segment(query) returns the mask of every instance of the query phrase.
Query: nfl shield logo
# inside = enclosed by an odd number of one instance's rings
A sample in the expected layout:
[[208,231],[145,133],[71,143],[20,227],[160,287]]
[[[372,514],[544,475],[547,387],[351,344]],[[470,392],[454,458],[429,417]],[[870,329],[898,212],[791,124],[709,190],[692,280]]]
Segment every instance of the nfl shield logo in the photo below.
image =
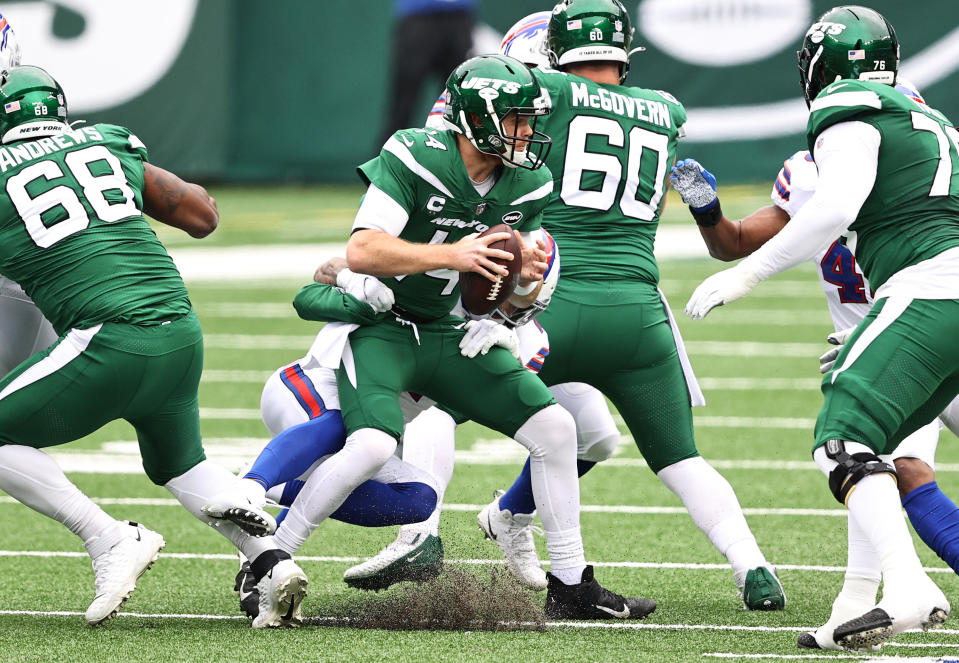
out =
[[485,210],[487,205],[488,204],[484,202],[477,205],[475,214],[478,216],[482,214]]

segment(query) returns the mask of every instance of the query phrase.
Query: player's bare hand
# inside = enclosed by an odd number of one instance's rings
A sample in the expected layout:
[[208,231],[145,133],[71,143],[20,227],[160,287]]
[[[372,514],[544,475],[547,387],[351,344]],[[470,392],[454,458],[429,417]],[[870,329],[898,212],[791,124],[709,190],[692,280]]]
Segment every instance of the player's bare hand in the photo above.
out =
[[334,257],[321,264],[316,270],[313,278],[314,282],[330,285],[336,285],[336,276],[342,270],[347,268],[348,264],[344,258]]
[[451,257],[449,268],[462,272],[476,272],[495,282],[498,276],[506,277],[509,273],[506,267],[495,262],[494,259],[513,260],[513,255],[508,252],[492,248],[488,245],[496,242],[509,239],[509,232],[498,232],[481,237],[477,234],[471,234],[451,245]]
[[520,275],[520,280],[528,282],[538,281],[542,280],[548,267],[547,258],[545,250],[546,246],[543,240],[536,240],[536,245],[528,245],[524,243],[521,234],[514,229],[514,233],[522,251],[523,268]]

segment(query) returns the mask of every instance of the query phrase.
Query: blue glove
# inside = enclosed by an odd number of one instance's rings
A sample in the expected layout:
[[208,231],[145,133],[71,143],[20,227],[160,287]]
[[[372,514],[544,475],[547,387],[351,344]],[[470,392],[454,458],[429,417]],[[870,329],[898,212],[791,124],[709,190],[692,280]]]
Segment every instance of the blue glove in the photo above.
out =
[[675,166],[671,169],[670,180],[671,185],[681,196],[684,202],[689,205],[693,213],[702,213],[710,210],[718,203],[718,197],[716,192],[717,184],[716,178],[696,161],[692,159],[677,161]]

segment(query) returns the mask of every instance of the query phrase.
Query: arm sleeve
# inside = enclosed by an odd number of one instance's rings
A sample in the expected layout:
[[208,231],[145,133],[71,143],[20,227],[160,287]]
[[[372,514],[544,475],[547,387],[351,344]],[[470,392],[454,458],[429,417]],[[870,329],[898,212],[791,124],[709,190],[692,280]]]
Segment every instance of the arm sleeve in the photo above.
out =
[[318,283],[312,283],[303,287],[294,298],[293,305],[299,317],[305,320],[324,322],[343,322],[357,324],[370,324],[377,319],[377,315],[369,304],[365,303],[335,287]]
[[819,173],[816,190],[812,197],[780,232],[759,249],[740,263],[739,267],[764,280],[808,259],[845,232],[857,217],[875,182],[878,163],[878,154],[881,137],[878,130],[870,124],[859,122],[845,122],[833,126],[820,133],[815,152]]
[[375,185],[370,184],[358,210],[351,230],[366,229],[373,229],[380,230],[394,236],[399,236],[410,216],[403,207]]

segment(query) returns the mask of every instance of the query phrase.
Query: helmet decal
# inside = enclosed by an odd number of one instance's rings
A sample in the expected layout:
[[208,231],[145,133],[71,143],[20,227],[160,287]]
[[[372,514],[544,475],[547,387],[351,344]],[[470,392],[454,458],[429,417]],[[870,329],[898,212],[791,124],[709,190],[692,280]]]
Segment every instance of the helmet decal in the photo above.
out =
[[528,67],[514,58],[502,55],[487,55],[469,59],[454,70],[447,81],[447,103],[444,120],[450,129],[462,134],[475,148],[484,153],[499,157],[506,166],[535,169],[541,166],[551,145],[550,137],[536,130],[536,119],[551,112],[551,106],[542,89]]

